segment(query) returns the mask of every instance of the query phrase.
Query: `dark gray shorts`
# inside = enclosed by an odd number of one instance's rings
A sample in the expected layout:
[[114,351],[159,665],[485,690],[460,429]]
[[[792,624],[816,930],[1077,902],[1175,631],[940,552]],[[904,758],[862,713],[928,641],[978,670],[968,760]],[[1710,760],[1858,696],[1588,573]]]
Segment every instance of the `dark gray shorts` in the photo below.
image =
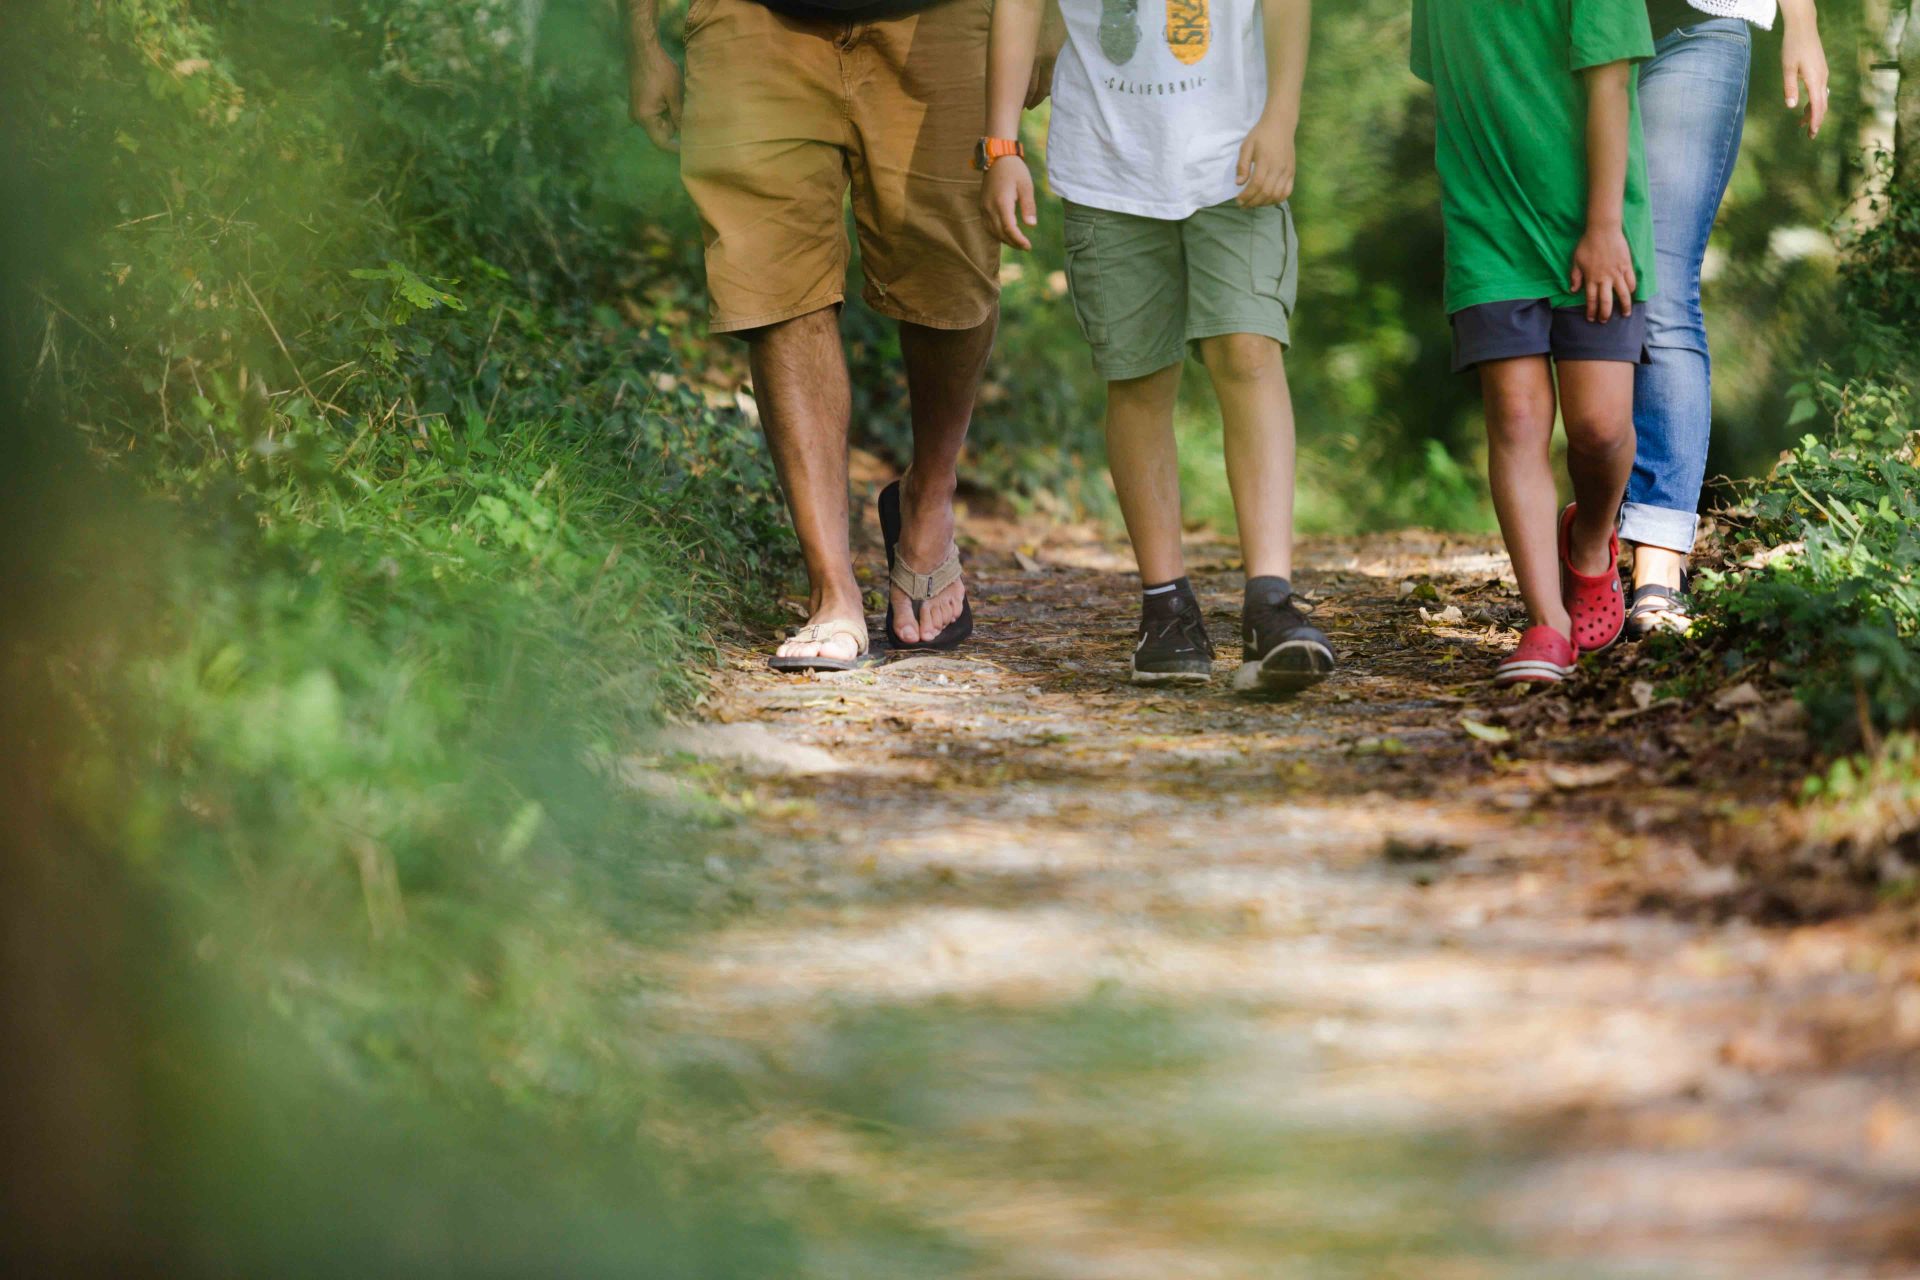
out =
[[1644,303],[1637,305],[1630,316],[1617,312],[1605,323],[1588,321],[1583,306],[1553,308],[1546,299],[1492,302],[1469,307],[1449,315],[1454,335],[1453,371],[1467,372],[1482,362],[1546,354],[1557,361],[1608,361],[1641,364],[1651,363],[1646,343],[1647,314]]

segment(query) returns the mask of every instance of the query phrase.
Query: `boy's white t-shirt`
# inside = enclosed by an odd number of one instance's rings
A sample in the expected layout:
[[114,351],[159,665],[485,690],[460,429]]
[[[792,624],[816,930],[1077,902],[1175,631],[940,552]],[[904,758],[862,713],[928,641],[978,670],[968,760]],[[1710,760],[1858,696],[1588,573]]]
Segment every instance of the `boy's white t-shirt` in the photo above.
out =
[[1077,204],[1155,218],[1185,219],[1198,209],[1232,200],[1240,191],[1235,175],[1240,147],[1264,109],[1268,90],[1260,0],[1059,0],[1068,35],[1054,71],[1046,169],[1053,192]]

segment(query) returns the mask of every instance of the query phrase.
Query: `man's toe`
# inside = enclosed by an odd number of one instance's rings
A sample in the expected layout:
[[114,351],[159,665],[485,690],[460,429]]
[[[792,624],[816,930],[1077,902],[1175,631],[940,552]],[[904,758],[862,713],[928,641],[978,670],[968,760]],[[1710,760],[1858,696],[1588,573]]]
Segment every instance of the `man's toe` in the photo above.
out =
[[942,629],[958,620],[961,613],[964,600],[964,590],[956,583],[942,597],[940,603],[940,625]]
[[900,639],[908,643],[917,642],[920,637],[912,602],[902,594],[896,594],[893,603],[893,622],[894,630]]

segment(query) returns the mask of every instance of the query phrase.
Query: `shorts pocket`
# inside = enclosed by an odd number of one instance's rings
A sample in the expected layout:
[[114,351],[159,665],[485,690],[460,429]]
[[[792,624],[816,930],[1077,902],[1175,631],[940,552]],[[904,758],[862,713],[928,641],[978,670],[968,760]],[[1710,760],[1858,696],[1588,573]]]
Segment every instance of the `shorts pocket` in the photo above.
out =
[[1068,215],[1063,230],[1069,293],[1076,320],[1085,339],[1092,345],[1103,346],[1108,339],[1099,258],[1096,245],[1096,224],[1091,220]]
[[1297,298],[1298,248],[1296,234],[1289,205],[1284,204],[1255,210],[1249,259],[1253,274],[1252,289],[1257,296],[1280,301],[1290,318]]

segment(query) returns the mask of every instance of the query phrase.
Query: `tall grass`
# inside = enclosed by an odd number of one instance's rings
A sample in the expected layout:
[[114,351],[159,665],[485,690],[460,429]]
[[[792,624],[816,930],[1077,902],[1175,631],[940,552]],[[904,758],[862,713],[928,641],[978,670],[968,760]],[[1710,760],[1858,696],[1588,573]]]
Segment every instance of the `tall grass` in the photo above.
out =
[[792,1236],[720,1151],[671,1151],[662,1136],[697,1113],[652,1027],[640,951],[727,904],[701,867],[698,809],[664,814],[630,787],[620,762],[711,653],[711,629],[786,573],[776,494],[750,420],[685,369],[689,253],[643,228],[648,192],[610,203],[602,185],[623,160],[610,16],[587,4],[554,4],[537,30],[520,4],[347,0],[293,3],[85,0],[10,10],[4,34],[8,146],[32,209],[9,227],[8,383],[30,406],[8,468],[10,603],[6,639],[11,936],[3,977],[25,999],[9,1173],[56,1169],[17,1210],[14,1247],[40,1273],[759,1276],[794,1272]]

